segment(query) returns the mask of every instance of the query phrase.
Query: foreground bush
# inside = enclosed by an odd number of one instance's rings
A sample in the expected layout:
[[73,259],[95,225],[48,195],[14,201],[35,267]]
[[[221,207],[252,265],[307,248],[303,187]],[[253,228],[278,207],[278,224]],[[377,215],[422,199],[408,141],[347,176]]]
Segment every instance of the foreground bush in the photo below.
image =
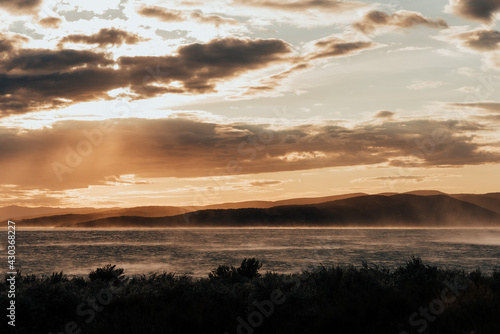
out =
[[[92,272],[88,279],[67,277],[61,272],[46,278],[20,275],[17,282],[16,306],[17,314],[15,333],[89,333],[93,334],[118,333],[230,333],[298,333],[469,333],[479,334],[500,333],[500,273],[486,275],[478,271],[468,273],[458,270],[441,269],[426,265],[419,258],[412,258],[407,264],[393,271],[364,264],[360,267],[319,267],[310,271],[289,275],[268,272],[264,274],[259,273],[262,264],[254,259],[245,259],[238,268],[231,266],[219,266],[203,279],[194,279],[169,273],[156,274],[125,279],[122,269],[109,265]],[[0,307],[5,310],[7,306],[7,285],[4,280],[0,286]]]

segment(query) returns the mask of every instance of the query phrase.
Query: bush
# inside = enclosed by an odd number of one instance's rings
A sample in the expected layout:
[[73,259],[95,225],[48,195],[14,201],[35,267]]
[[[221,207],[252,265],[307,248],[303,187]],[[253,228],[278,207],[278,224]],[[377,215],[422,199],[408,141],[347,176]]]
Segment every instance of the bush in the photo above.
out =
[[237,270],[237,272],[240,276],[245,277],[250,279],[258,277],[262,276],[258,273],[258,271],[262,266],[263,265],[259,261],[254,258],[248,259],[245,258],[242,262],[240,266]]
[[124,270],[123,268],[119,268],[115,269],[116,265],[113,265],[109,264],[101,268],[98,268],[90,273],[89,276],[90,281],[94,281],[99,280],[106,282],[112,282],[112,281],[117,283],[124,278]]
[[[442,291],[454,292],[448,286],[458,281],[463,287],[441,313],[432,315],[432,321],[427,320],[427,332],[443,334],[497,333],[500,326],[500,274],[472,273],[426,266],[419,258],[413,258],[405,265],[394,271],[366,265],[359,267],[352,266],[320,267],[301,273],[291,274],[267,273],[261,276],[259,270],[263,264],[252,258],[243,260],[238,268],[228,265],[222,265],[213,270],[207,278],[196,279],[167,273],[146,275],[131,279],[119,289],[103,289],[107,282],[118,281],[123,275],[123,269],[108,265],[91,272],[87,279],[79,277],[68,280],[62,273],[55,273],[49,278],[23,275],[19,277],[16,296],[16,314],[21,321],[16,323],[16,333],[20,334],[64,332],[66,324],[71,321],[78,323],[80,332],[88,334],[117,333],[131,334],[166,333],[170,334],[191,333],[219,334],[241,332],[259,334],[309,334],[334,332],[341,333],[417,333],[421,327],[409,323],[409,317],[422,309],[431,310],[431,302],[442,298]],[[0,283],[0,307],[5,309],[9,302],[7,281]],[[76,309],[84,303],[85,316],[80,316]],[[87,322],[94,306],[97,310],[94,319]],[[419,315],[413,323],[422,323],[425,318]],[[111,299],[102,296],[103,291],[112,293]],[[243,320],[247,326],[240,327]]]

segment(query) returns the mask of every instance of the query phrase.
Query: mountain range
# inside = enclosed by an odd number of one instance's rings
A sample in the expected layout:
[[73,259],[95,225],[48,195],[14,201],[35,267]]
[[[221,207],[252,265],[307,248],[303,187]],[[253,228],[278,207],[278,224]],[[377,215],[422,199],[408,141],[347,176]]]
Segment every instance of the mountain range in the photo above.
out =
[[[196,207],[148,206],[129,208],[96,209],[88,208],[70,209],[48,208],[32,208],[12,207],[0,208],[1,219],[16,219],[17,226],[38,227],[88,228],[181,227],[237,227],[270,226],[280,227],[291,226],[353,226],[376,227],[388,226],[401,227],[431,227],[472,226],[500,227],[500,193],[478,194],[448,194],[432,191],[416,191],[402,194],[390,193],[371,195],[360,193],[312,198],[300,198],[276,201],[251,201],[235,203],[226,203]],[[10,211],[12,216],[7,216]]]

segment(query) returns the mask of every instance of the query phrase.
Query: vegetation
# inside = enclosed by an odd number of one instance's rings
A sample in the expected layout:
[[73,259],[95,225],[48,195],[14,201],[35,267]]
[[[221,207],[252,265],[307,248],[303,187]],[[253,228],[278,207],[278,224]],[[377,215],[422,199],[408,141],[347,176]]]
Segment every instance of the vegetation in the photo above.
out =
[[[478,270],[470,273],[459,270],[443,269],[426,265],[418,258],[412,258],[407,264],[393,271],[375,266],[322,267],[296,274],[258,273],[262,265],[257,259],[245,259],[238,268],[224,264],[212,271],[207,278],[197,279],[171,273],[152,274],[126,279],[123,270],[110,265],[94,270],[87,279],[80,277],[70,278],[62,273],[55,273],[48,277],[19,274],[17,281],[15,333],[23,334],[44,333],[207,333],[228,334],[241,333],[433,333],[468,333],[481,334],[498,333],[500,326],[500,272],[485,275]],[[8,285],[4,279],[0,286],[0,307],[5,311],[9,300],[7,296]]]

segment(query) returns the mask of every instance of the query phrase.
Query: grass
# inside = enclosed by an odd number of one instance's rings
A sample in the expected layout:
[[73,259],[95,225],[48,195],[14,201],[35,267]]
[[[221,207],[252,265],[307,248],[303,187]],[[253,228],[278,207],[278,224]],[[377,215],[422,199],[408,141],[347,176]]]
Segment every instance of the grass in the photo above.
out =
[[[201,280],[171,273],[162,273],[125,279],[123,270],[110,265],[93,271],[88,278],[69,278],[62,273],[55,273],[48,277],[19,274],[17,281],[16,306],[16,334],[51,333],[180,333],[284,333],[437,333],[498,334],[500,327],[500,273],[484,274],[478,270],[469,273],[459,270],[442,269],[424,264],[419,258],[413,258],[394,271],[364,264],[360,267],[321,267],[295,274],[258,273],[262,264],[254,259],[245,259],[238,268],[222,264]],[[5,280],[0,284],[0,306],[4,311],[7,307],[7,284]]]

